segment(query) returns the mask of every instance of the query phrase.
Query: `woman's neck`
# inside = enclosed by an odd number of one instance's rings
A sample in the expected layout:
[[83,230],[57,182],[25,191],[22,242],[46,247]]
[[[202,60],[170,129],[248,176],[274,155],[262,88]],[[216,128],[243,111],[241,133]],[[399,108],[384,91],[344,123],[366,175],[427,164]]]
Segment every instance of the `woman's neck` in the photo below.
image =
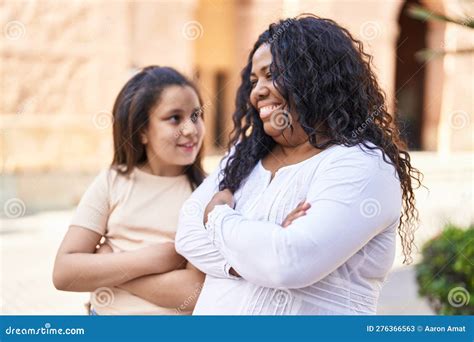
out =
[[280,144],[276,145],[276,152],[279,153],[286,158],[294,158],[299,159],[306,156],[310,155],[314,155],[316,153],[320,151],[317,149],[308,142],[310,141],[306,141],[297,145],[291,146],[287,146]]

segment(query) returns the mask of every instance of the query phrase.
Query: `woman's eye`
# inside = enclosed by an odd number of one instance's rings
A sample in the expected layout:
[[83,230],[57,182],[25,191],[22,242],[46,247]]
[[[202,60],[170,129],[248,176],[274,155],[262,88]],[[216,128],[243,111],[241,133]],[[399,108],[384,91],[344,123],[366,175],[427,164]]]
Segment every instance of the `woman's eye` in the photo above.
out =
[[266,75],[267,79],[272,79],[272,74],[271,73],[267,73]]
[[250,83],[252,88],[254,88],[257,83],[257,80],[251,80]]

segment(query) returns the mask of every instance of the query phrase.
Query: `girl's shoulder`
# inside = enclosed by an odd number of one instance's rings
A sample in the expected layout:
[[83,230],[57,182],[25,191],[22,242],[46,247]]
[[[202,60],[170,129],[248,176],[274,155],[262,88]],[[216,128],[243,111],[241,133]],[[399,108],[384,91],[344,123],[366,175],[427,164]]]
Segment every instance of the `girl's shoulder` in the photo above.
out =
[[133,178],[133,171],[127,175],[123,173],[125,169],[123,166],[119,165],[120,166],[110,166],[102,169],[99,173],[97,177],[98,181],[99,181],[105,185],[110,189],[114,188],[114,187],[129,183]]

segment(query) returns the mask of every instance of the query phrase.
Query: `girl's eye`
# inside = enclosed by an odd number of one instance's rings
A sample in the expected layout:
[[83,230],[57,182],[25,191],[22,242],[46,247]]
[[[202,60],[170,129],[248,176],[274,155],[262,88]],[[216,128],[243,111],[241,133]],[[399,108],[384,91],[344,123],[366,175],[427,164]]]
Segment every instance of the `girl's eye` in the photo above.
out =
[[257,82],[257,80],[253,79],[255,80],[250,80],[251,87],[254,88],[256,86]]
[[267,73],[266,75],[267,79],[272,79],[272,74],[271,73]]
[[170,117],[169,120],[174,123],[180,122],[179,121],[180,119],[178,115],[174,115]]
[[190,118],[193,123],[196,123],[197,122],[199,118],[203,116],[203,111],[200,109],[199,109],[195,111],[191,114],[191,118]]

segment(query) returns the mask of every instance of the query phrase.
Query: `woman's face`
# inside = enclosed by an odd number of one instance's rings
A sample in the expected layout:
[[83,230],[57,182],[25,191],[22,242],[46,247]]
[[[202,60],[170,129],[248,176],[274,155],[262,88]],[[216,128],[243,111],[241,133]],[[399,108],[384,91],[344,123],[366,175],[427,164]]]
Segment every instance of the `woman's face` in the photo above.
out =
[[205,129],[199,99],[196,93],[191,87],[174,85],[164,89],[157,104],[152,109],[149,114],[149,123],[147,128],[142,134],[142,143],[145,145],[148,161],[160,167],[160,169],[171,169],[177,166],[184,166],[192,164],[195,160],[198,153],[202,146]]
[[[252,59],[252,68],[250,78],[252,89],[250,95],[250,101],[253,107],[257,109],[264,126],[265,133],[273,138],[279,145],[289,146],[297,144],[307,140],[307,136],[297,121],[297,114],[288,112],[285,100],[275,86],[273,80],[270,69],[272,61],[272,56],[269,44],[262,44],[255,52]],[[293,126],[293,130],[289,127]]]

